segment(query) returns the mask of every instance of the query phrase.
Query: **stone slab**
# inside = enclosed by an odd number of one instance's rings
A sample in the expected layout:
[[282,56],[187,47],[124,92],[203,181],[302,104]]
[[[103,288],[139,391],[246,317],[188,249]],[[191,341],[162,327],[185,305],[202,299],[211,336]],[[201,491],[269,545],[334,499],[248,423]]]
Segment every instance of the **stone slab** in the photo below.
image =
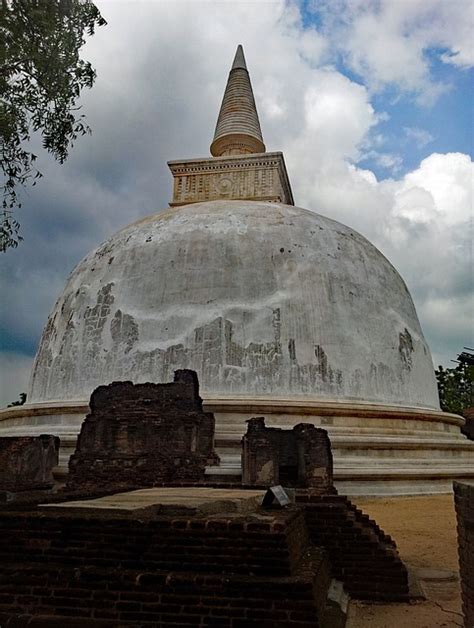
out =
[[41,504],[39,509],[62,511],[74,510],[97,511],[112,511],[135,512],[148,509],[158,510],[164,514],[177,511],[181,512],[210,514],[222,512],[237,513],[248,513],[253,511],[261,504],[265,491],[255,490],[216,489],[203,487],[176,488],[172,487],[157,487],[153,488],[118,493],[94,499],[66,501],[61,503]]

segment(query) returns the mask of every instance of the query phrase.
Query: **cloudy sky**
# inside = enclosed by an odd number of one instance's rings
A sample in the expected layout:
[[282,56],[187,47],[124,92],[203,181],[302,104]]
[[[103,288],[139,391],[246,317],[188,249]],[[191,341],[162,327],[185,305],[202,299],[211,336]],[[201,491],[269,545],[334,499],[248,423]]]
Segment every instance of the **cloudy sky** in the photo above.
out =
[[41,154],[38,165],[45,175],[37,187],[24,194],[20,219],[25,242],[2,257],[1,366],[0,405],[13,400],[27,388],[28,375],[44,323],[72,268],[93,248],[122,226],[166,207],[171,197],[171,178],[166,160],[207,156],[220,103],[237,43],[243,44],[253,86],[267,150],[283,150],[297,204],[350,225],[372,241],[398,269],[410,289],[435,363],[447,365],[466,346],[473,347],[472,246],[473,167],[472,84],[474,13],[472,0],[352,0],[264,1],[97,1],[107,22],[85,46],[82,57],[92,62],[99,77],[81,101],[93,134],[78,141],[63,167]]

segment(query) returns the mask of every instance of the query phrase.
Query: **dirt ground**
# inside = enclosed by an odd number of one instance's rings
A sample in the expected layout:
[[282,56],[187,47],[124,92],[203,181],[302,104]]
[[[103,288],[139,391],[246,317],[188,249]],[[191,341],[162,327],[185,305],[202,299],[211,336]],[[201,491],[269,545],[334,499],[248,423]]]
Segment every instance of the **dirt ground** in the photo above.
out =
[[454,628],[463,626],[457,549],[456,519],[452,494],[432,496],[377,498],[352,498],[353,503],[376,520],[380,527],[396,541],[402,559],[415,577],[416,588],[426,599],[415,600],[409,604],[368,604],[351,601],[346,628]]

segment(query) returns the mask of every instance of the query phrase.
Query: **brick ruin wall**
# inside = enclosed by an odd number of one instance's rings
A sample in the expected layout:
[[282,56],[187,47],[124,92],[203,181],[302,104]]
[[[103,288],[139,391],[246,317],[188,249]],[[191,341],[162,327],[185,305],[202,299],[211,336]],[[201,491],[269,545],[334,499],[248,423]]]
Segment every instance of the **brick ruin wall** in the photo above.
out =
[[244,484],[267,486],[281,484],[288,487],[311,487],[313,491],[322,494],[334,492],[333,481],[333,462],[330,442],[327,432],[309,423],[298,424],[291,430],[266,427],[264,417],[249,419],[247,431],[242,440],[242,474]]
[[[344,497],[335,494],[332,485],[332,458],[327,432],[303,423],[290,430],[265,428],[263,419],[253,419],[244,456],[249,470],[249,454],[255,454],[253,473],[270,461],[274,476],[265,479],[275,484],[283,467],[297,467],[296,485],[308,487],[296,490],[297,504],[279,512],[260,511],[258,516],[240,515],[155,517],[151,515],[139,520],[132,515],[74,514],[65,515],[32,509],[24,512],[6,508],[0,517],[0,625],[61,626],[117,626],[117,622],[133,625],[167,625],[181,621],[193,625],[216,625],[229,628],[280,625],[316,628],[323,614],[330,577],[340,578],[353,597],[367,600],[408,601],[407,574],[392,540]],[[213,459],[214,417],[203,412],[195,372],[178,372],[174,383],[165,385],[118,383],[98,388],[91,397],[91,412],[83,425],[76,453],[72,461],[68,491],[84,493],[174,482],[202,483],[205,465]],[[55,500],[67,499],[67,492]]]
[[406,570],[399,559],[394,542],[343,496],[314,496],[311,490],[297,490],[297,505],[278,511],[258,511],[255,515],[223,514],[210,515],[126,516],[119,514],[4,510],[0,517],[0,561],[3,567],[0,582],[0,626],[21,616],[29,626],[73,626],[76,617],[81,627],[132,625],[173,625],[177,622],[233,628],[251,626],[316,628],[324,612],[328,587],[332,577],[340,579],[352,596],[359,599],[385,601],[408,601],[408,588]]
[[59,438],[47,434],[35,437],[0,437],[0,492],[17,492],[50,489],[54,485],[53,468],[58,464]]
[[214,435],[215,421],[212,413],[203,412],[196,374],[191,371],[176,371],[175,382],[167,384],[133,384],[129,382],[115,382],[107,386],[101,386],[92,393],[90,404],[91,410],[82,425],[75,452],[69,464],[68,490],[119,490],[150,486],[158,483],[183,480],[196,481],[203,479],[206,465],[215,463],[219,460],[214,451]]
[[454,482],[455,507],[456,507],[458,539],[458,548],[460,571],[462,596],[464,620],[466,628],[472,628],[474,625],[474,484],[469,484]]
[[293,628],[318,628],[325,608],[327,592],[331,577],[327,560],[322,550],[311,547],[301,511],[294,507],[291,511],[252,515],[171,516],[146,520],[129,519],[118,516],[105,517],[11,512],[0,516],[0,555],[3,577],[0,581],[0,625],[56,626],[109,627],[120,625],[148,626],[187,625],[238,628],[287,626]]

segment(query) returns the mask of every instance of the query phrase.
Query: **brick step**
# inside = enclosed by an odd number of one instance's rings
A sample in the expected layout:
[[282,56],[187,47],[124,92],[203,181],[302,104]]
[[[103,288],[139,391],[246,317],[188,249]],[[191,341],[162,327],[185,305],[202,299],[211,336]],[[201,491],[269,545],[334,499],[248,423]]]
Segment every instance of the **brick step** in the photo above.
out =
[[[303,575],[286,578],[230,576],[208,576],[194,572],[177,574],[166,571],[145,573],[141,570],[99,569],[88,567],[76,570],[59,563],[29,568],[23,563],[3,568],[0,586],[0,623],[8,627],[9,621],[23,614],[29,626],[92,626],[100,626],[102,622],[114,622],[107,625],[154,626],[166,626],[180,622],[184,625],[213,625],[225,628],[243,626],[318,628],[318,604],[313,597],[314,585],[320,591],[328,588],[329,576],[324,576],[324,569],[315,567],[313,571],[318,575],[309,579]],[[44,618],[51,618],[53,622],[41,624]]]
[[312,542],[323,547],[327,552],[331,563],[333,576],[341,580],[352,597],[359,599],[394,601],[406,600],[408,593],[408,581],[406,569],[399,557],[394,541],[381,530],[374,520],[353,505],[347,497],[339,495],[317,495],[308,490],[297,490],[297,501],[304,509],[305,517]]
[[[362,556],[356,553],[342,557],[342,558],[337,555],[340,553],[345,552],[345,547],[332,548],[327,549],[332,557],[331,563],[334,568],[340,567],[347,568],[355,563],[360,571],[366,570],[367,566],[371,568],[368,570],[373,572],[377,571],[379,572],[386,571],[389,573],[397,572],[398,568],[402,574],[403,572],[403,567],[400,562],[384,561],[386,560],[369,557],[369,558],[364,560]],[[324,547],[324,543],[320,545]]]
[[[285,577],[289,575],[288,565],[270,561],[265,564],[261,561],[254,564],[250,562],[246,563],[243,568],[234,562],[223,566],[219,556],[218,561],[214,562],[197,561],[193,562],[184,561],[178,557],[173,561],[161,561],[154,563],[150,561],[143,566],[135,561],[125,561],[75,560],[68,557],[68,561],[71,566],[78,567],[89,565],[100,567],[106,567],[107,565],[111,568],[119,566],[124,569],[129,569],[166,570],[178,572],[185,572],[197,570],[201,573],[234,575],[235,574],[246,575],[253,574],[262,576],[267,575],[272,575],[281,577]],[[62,556],[57,555],[53,555],[45,559],[44,563],[62,558]],[[5,562],[5,556],[0,554],[0,560],[4,566]],[[41,565],[41,560],[37,562]]]
[[353,535],[345,538],[340,535],[335,543],[332,534],[318,534],[312,533],[310,528],[311,537],[316,545],[324,545],[328,543],[338,547],[345,552],[348,557],[356,557],[362,560],[365,555],[370,562],[382,559],[392,564],[399,562],[399,558],[391,553],[385,553],[382,548],[373,547],[373,545],[368,543],[364,543],[359,539]]
[[375,535],[383,542],[392,546],[395,546],[393,539],[381,530],[374,520],[360,510],[354,507],[346,509],[341,505],[339,509],[331,505],[330,509],[325,509],[323,505],[309,503],[305,506],[308,514],[306,519],[309,521],[319,522],[322,516],[327,520],[332,519],[340,521],[343,526],[349,521],[356,522],[369,533]]
[[317,520],[312,520],[309,517],[308,526],[313,534],[323,534],[333,535],[335,527],[338,531],[338,537],[340,541],[345,537],[349,539],[353,538],[354,534],[358,535],[362,544],[368,545],[372,545],[374,541],[380,544],[381,550],[385,553],[391,553],[397,555],[396,549],[393,543],[389,543],[384,539],[382,539],[371,530],[363,527],[357,523],[343,522],[333,521],[331,527],[326,527],[326,525],[321,523]]
[[172,571],[200,571],[208,573],[253,574],[287,576],[291,575],[291,562],[299,559],[298,552],[304,551],[304,542],[295,548],[292,539],[294,533],[300,538],[300,528],[305,529],[303,519],[300,515],[292,520],[289,514],[281,532],[272,532],[267,523],[257,521],[243,524],[236,520],[221,520],[211,518],[207,520],[180,518],[157,520],[149,522],[123,519],[107,520],[64,517],[56,518],[43,515],[37,516],[4,516],[0,518],[0,560],[2,564],[15,563],[19,556],[28,557],[29,563],[46,564],[50,562],[62,562],[78,567],[85,565],[114,568],[118,565],[126,569],[164,569]]
[[207,482],[214,484],[216,483],[223,484],[231,486],[235,486],[241,489],[241,474],[237,475],[231,470],[223,472],[215,472],[216,467],[212,467],[213,471],[214,472],[210,473],[206,470],[205,478]]
[[360,573],[368,574],[375,577],[385,575],[388,577],[399,577],[406,580],[406,572],[402,562],[396,563],[375,563],[369,560],[364,562],[357,556],[345,558],[338,558],[335,551],[329,549],[328,552],[331,558],[332,556],[331,564],[334,570],[340,570],[345,572]]
[[359,589],[349,592],[353,598],[363,601],[373,601],[389,603],[410,603],[410,597],[408,593],[396,592],[386,594],[382,592],[375,593],[372,591],[367,591],[363,589]]
[[334,536],[334,530],[337,530],[339,543],[345,541],[350,542],[357,536],[359,541],[358,547],[374,547],[385,555],[398,556],[396,548],[391,544],[387,544],[379,539],[377,543],[374,540],[374,535],[356,526],[343,526],[335,524],[329,528],[323,528],[323,526],[313,522],[312,522],[307,526],[313,535],[318,536],[330,538]]
[[336,543],[330,533],[326,534],[311,533],[310,529],[311,537],[314,543],[320,545],[331,544],[340,548],[348,557],[356,557],[360,560],[364,560],[364,557],[371,561],[383,560],[391,564],[400,562],[399,557],[394,553],[392,548],[386,552],[381,548],[374,547],[373,544],[365,542],[355,535],[345,537],[340,535]]

